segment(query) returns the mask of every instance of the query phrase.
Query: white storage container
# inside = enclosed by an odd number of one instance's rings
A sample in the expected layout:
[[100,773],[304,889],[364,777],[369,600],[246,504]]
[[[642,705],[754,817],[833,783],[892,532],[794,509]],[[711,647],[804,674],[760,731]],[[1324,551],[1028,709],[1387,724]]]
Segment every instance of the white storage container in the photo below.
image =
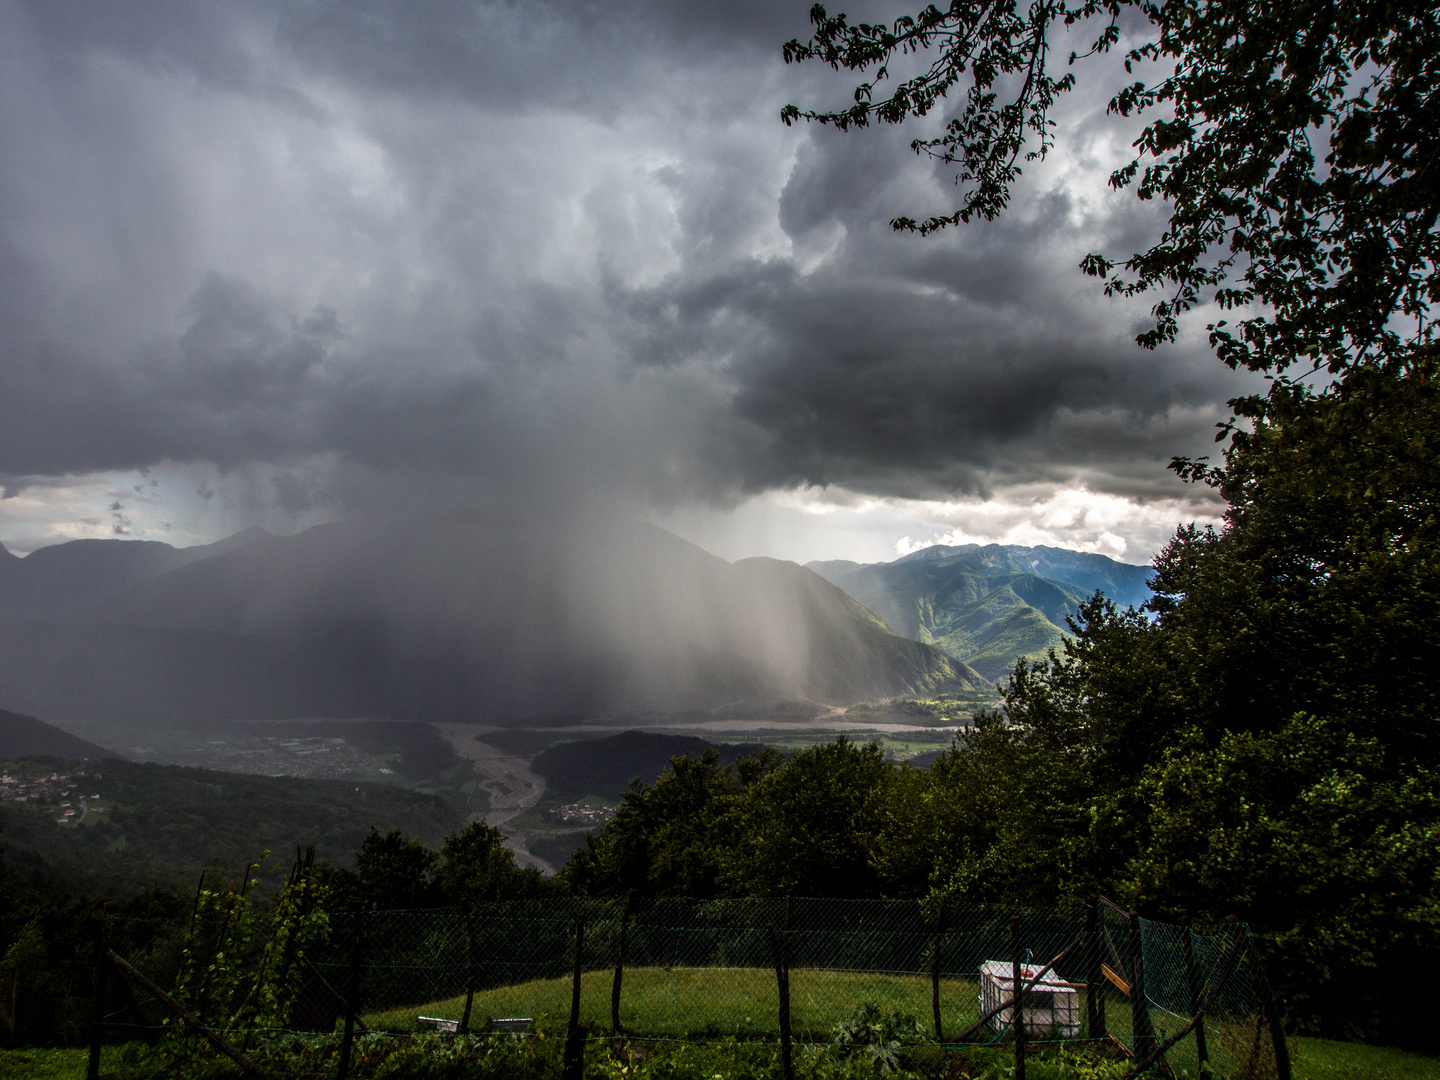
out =
[[[1078,1038],[1080,1033],[1080,1013],[1079,998],[1076,988],[1063,980],[1053,971],[1047,971],[1024,996],[1023,1011],[1027,1039]],[[980,1007],[982,1016],[1013,995],[1011,961],[986,961],[980,967]],[[1011,1022],[1011,1007],[998,1011],[988,1022],[990,1028],[997,1032],[1007,1029]],[[1039,970],[1039,965],[1021,965],[1021,986],[1026,985]]]

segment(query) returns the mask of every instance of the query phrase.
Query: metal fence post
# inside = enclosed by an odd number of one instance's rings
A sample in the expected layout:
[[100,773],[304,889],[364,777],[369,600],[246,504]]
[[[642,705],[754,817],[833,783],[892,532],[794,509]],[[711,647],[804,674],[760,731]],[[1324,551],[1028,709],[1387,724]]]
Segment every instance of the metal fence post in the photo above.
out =
[[1098,897],[1093,895],[1088,900],[1086,918],[1086,1002],[1087,1036],[1090,1040],[1099,1041],[1106,1039],[1105,1005],[1102,985],[1099,904]]
[[580,1019],[584,926],[584,916],[575,919],[575,942],[571,1010],[564,1052],[563,1080],[581,1080],[584,1067],[584,1039],[580,1024]]
[[1015,1042],[1014,1055],[1015,1059],[1014,1080],[1025,1080],[1025,1031],[1021,953],[1019,921],[1018,915],[1011,915],[1012,988],[1011,1027]]
[[612,1032],[616,1035],[621,1034],[620,1008],[626,941],[631,908],[635,892],[632,888],[627,893],[622,915],[617,947],[616,964],[612,985],[611,1008]]
[[[1183,937],[1183,953],[1185,963],[1190,1012],[1193,1018],[1198,1014],[1201,1006],[1201,986],[1195,963],[1190,918],[1188,909],[1180,909],[1180,918]],[[1198,1067],[1203,1075],[1206,1071],[1208,1056],[1204,1018],[1200,1016],[1194,1027]]]
[[940,1004],[940,983],[941,951],[947,898],[942,896],[935,924],[934,935],[934,948],[931,973],[932,989],[932,1007],[936,1042],[943,1042],[942,1018]]
[[87,1080],[99,1080],[107,982],[110,965],[108,959],[111,941],[111,905],[107,901],[103,906],[103,920],[98,934],[99,944],[94,979],[94,995],[92,1010],[89,1053],[87,1067]]

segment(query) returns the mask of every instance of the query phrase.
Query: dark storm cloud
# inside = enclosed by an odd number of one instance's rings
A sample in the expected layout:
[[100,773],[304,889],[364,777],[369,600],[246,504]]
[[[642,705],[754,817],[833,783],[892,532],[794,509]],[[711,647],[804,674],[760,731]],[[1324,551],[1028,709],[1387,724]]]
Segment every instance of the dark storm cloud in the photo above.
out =
[[[15,150],[0,167],[0,469],[12,491],[30,478],[194,460],[228,467],[338,455],[388,493],[461,483],[538,498],[600,492],[672,503],[813,483],[906,497],[942,498],[1087,471],[1096,486],[1145,497],[1169,454],[1202,448],[1219,403],[1238,388],[1193,344],[1152,356],[1133,345],[1137,310],[1104,300],[1075,268],[1088,246],[1133,245],[1153,226],[1153,209],[1109,202],[1100,207],[1059,174],[1028,179],[1008,217],[931,240],[892,234],[890,216],[944,209],[953,190],[906,149],[913,130],[785,132],[775,116],[785,100],[844,102],[826,72],[783,68],[779,43],[807,30],[804,4],[502,3],[129,4],[119,8],[48,1],[0,6],[12,92],[0,107],[0,137]],[[302,470],[285,474],[275,498],[304,507],[327,497]],[[1110,132],[1096,98],[1069,106],[1092,143]]]
[[306,61],[345,78],[406,93],[440,94],[493,107],[531,107],[556,103],[588,111],[635,104],[632,86],[652,68],[688,65],[700,70],[718,62],[755,64],[773,61],[780,42],[807,31],[807,9],[757,0],[667,3],[656,0],[619,0],[609,3],[539,0],[524,4],[496,4],[446,0],[406,5],[403,11],[382,0],[334,0],[286,12],[279,23],[280,42]]

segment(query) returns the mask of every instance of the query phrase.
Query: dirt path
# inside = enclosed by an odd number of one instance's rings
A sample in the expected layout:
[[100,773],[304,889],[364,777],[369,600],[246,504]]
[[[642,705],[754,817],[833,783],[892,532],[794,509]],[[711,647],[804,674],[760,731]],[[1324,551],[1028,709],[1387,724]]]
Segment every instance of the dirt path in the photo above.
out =
[[490,796],[490,809],[471,820],[482,820],[503,833],[518,865],[535,868],[546,874],[553,874],[556,868],[528,850],[523,833],[508,827],[509,822],[538,803],[545,789],[544,779],[531,771],[527,759],[504,752],[477,739],[484,729],[476,726],[435,724],[436,728],[460,755],[470,760],[479,778],[478,785]]

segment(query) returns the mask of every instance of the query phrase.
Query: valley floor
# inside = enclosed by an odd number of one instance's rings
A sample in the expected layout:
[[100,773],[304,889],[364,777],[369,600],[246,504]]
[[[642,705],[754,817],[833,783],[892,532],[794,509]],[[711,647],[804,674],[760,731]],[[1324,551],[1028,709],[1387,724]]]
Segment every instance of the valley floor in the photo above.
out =
[[436,728],[461,757],[468,759],[479,776],[478,785],[489,794],[489,808],[472,819],[481,820],[505,834],[508,846],[515,855],[516,863],[523,868],[533,867],[546,874],[553,874],[557,868],[529,850],[524,832],[509,825],[513,820],[538,804],[545,791],[545,780],[532,771],[526,758],[505,752],[480,740],[489,728],[473,725],[435,724]]

